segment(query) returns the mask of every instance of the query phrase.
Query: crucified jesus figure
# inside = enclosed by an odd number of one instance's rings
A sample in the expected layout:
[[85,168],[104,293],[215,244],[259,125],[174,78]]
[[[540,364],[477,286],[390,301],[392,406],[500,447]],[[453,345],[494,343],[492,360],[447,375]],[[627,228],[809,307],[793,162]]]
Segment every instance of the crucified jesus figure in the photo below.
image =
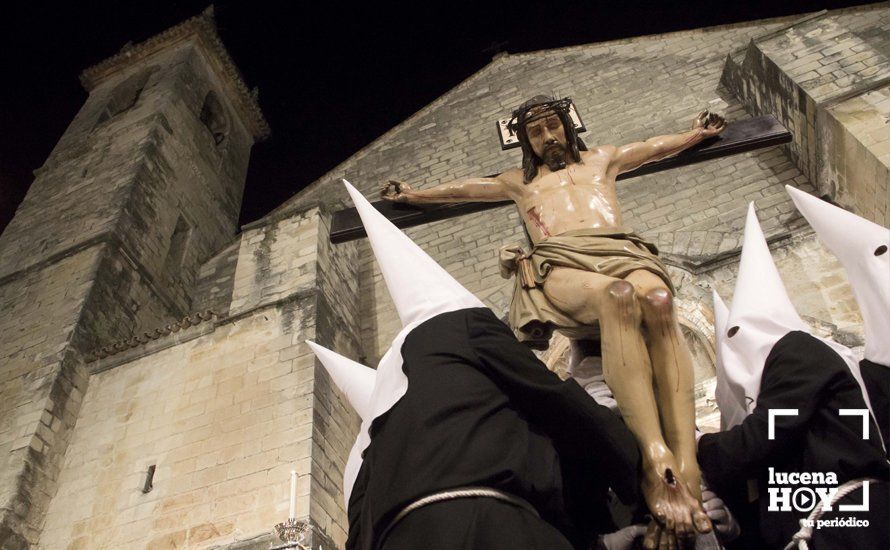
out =
[[510,320],[520,339],[543,342],[555,328],[577,342],[594,337],[601,340],[604,374],[627,424],[638,440],[643,460],[642,493],[661,530],[683,538],[712,528],[700,502],[700,473],[696,458],[692,359],[675,317],[672,283],[653,246],[623,228],[615,187],[617,175],[678,153],[725,129],[725,120],[705,111],[694,120],[690,131],[621,146],[603,145],[588,149],[577,136],[568,113],[570,101],[538,96],[524,103],[513,114],[512,124],[523,150],[522,166],[493,177],[464,179],[417,191],[403,182],[391,181],[382,190],[383,199],[414,204],[513,200],[517,206],[533,245],[531,253],[518,250],[501,254],[502,265],[517,276]]

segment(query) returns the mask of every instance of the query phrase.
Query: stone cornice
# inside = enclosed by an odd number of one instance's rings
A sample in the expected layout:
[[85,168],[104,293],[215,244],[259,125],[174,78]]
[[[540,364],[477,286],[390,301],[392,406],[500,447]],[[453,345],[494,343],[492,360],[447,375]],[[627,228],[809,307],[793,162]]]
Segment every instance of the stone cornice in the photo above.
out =
[[269,136],[270,128],[261,111],[255,94],[248,89],[241,75],[222,42],[215,26],[212,5],[201,14],[189,19],[138,44],[125,46],[119,53],[84,70],[80,76],[80,81],[88,92],[111,75],[125,67],[145,59],[165,49],[189,40],[194,42],[205,53],[212,70],[217,73],[226,90],[231,101],[246,127],[258,142]]
[[219,317],[211,309],[187,315],[182,319],[153,330],[144,332],[129,338],[123,339],[98,349],[94,350],[86,355],[87,362],[105,358],[152,341],[187,328],[201,324],[206,321],[215,320]]

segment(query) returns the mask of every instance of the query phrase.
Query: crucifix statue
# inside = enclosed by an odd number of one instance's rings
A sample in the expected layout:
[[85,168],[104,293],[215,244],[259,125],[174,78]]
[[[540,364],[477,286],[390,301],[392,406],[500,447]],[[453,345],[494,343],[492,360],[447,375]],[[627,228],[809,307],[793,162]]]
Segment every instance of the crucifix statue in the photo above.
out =
[[695,119],[689,131],[620,146],[602,145],[589,148],[578,138],[569,115],[570,101],[538,96],[519,106],[510,122],[523,150],[522,166],[492,177],[468,178],[417,191],[403,182],[390,181],[381,192],[385,200],[412,204],[513,201],[517,205],[532,245],[530,253],[518,248],[501,250],[501,267],[515,275],[515,290],[508,319],[519,337],[537,346],[547,341],[554,328],[579,343],[591,338],[600,339],[605,377],[626,422],[640,445],[644,466],[642,488],[647,505],[664,528],[681,536],[710,531],[710,523],[700,503],[700,472],[696,458],[692,358],[678,325],[673,304],[674,288],[654,246],[624,228],[615,188],[616,177],[648,163],[668,158],[722,132],[726,122],[719,116],[705,111]]

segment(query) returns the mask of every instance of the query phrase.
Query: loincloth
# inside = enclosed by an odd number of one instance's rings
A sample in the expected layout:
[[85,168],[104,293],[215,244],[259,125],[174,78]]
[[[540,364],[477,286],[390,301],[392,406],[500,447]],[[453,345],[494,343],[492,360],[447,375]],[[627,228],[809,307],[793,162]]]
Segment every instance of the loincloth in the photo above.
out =
[[515,286],[509,314],[509,321],[519,339],[538,349],[545,349],[553,329],[577,329],[583,326],[559,310],[543,293],[543,283],[553,267],[566,267],[600,274],[620,279],[639,269],[647,270],[660,277],[671,291],[675,291],[665,266],[657,257],[657,248],[633,233],[617,228],[575,230],[551,237],[539,243],[528,253],[518,245],[512,245],[501,248],[499,262],[501,274],[506,279],[515,273]]

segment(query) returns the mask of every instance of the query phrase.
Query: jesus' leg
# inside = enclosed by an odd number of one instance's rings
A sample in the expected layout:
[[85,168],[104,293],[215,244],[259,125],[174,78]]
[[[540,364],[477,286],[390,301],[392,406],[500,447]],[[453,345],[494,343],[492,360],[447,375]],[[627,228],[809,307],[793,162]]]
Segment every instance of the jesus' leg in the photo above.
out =
[[693,495],[700,499],[700,472],[696,457],[694,403],[693,389],[694,379],[691,355],[677,322],[671,292],[660,278],[649,271],[637,270],[624,279],[634,285],[642,308],[643,321],[648,330],[649,338],[648,346],[657,388],[657,400],[665,438],[680,464],[680,472]]
[[[650,510],[670,530],[682,535],[693,532],[693,517],[702,507],[675,478],[680,468],[662,435],[653,388],[652,372],[647,351],[640,330],[641,310],[634,294],[634,288],[630,283],[598,274],[566,268],[554,268],[545,280],[544,291],[550,301],[564,313],[583,325],[600,324],[604,373],[608,384],[615,396],[624,419],[640,445],[644,470],[643,492]],[[710,530],[709,524],[698,524],[700,532]]]

